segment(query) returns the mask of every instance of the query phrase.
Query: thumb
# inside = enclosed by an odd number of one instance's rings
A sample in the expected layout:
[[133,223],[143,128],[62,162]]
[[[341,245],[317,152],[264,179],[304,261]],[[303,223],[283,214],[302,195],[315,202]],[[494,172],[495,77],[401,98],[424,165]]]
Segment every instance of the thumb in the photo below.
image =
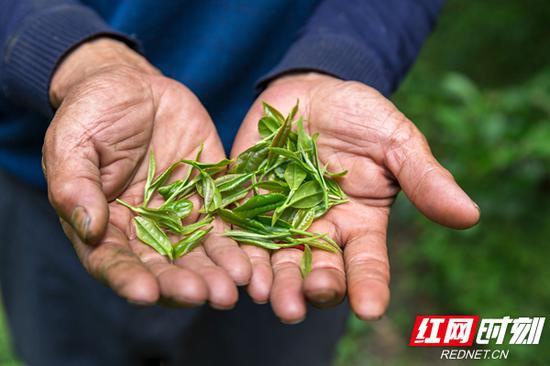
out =
[[48,185],[48,198],[59,216],[69,223],[83,241],[89,244],[95,244],[102,238],[107,225],[109,214],[107,200],[103,192],[100,178],[99,163],[99,157],[91,142],[87,143],[80,142],[77,146],[71,146],[71,142],[51,135],[56,133],[48,130],[43,148],[42,166]]
[[385,155],[386,165],[392,173],[409,199],[425,216],[438,223],[452,228],[463,229],[473,226],[479,221],[480,215],[479,207],[469,197],[456,182],[451,173],[440,164],[432,154],[425,138],[412,122],[404,120],[399,127],[391,136]]

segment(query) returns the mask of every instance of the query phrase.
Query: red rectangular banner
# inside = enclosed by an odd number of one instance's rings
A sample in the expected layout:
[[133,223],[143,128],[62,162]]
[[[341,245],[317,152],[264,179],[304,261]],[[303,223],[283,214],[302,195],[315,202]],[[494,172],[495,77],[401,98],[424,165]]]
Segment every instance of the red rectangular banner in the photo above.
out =
[[409,346],[449,346],[453,347],[468,346],[472,346],[479,320],[479,316],[445,316],[435,315],[433,316],[417,316],[412,332]]

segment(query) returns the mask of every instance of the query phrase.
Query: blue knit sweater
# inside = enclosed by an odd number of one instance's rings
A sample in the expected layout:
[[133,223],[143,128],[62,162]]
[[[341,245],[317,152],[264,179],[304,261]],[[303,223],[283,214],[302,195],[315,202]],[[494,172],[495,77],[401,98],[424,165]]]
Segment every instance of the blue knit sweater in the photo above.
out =
[[0,0],[0,169],[39,186],[45,186],[40,167],[40,151],[44,134],[53,113],[48,101],[49,82],[56,66],[65,54],[82,42],[102,34],[122,39],[137,49],[168,76],[181,81],[197,94],[215,121],[225,147],[229,149],[241,121],[253,100],[255,87],[261,87],[263,81],[293,70],[316,70],[345,79],[361,81],[388,95],[394,90],[414,60],[425,38],[429,34],[443,1],[439,0],[194,0],[169,1],[147,0]]

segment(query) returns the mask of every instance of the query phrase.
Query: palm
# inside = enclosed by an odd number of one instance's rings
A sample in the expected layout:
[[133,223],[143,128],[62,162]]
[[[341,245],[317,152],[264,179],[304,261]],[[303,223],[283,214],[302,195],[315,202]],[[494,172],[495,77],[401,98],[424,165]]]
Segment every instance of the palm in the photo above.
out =
[[[295,249],[276,252],[271,259],[274,272],[271,301],[275,311],[283,320],[294,321],[305,315],[305,298],[322,307],[340,302],[347,290],[352,308],[362,319],[381,317],[389,301],[389,265],[386,246],[386,231],[390,207],[401,186],[421,211],[438,222],[455,227],[466,227],[476,223],[478,214],[468,198],[450,179],[450,174],[443,169],[431,155],[420,133],[389,101],[373,90],[361,84],[340,81],[327,76],[305,77],[297,76],[276,82],[259,97],[284,112],[288,112],[299,98],[301,114],[305,117],[305,127],[312,133],[319,133],[318,145],[319,159],[333,171],[348,170],[347,175],[338,181],[351,201],[335,207],[313,225],[311,230],[329,232],[344,248],[344,256],[318,251],[314,252],[314,261],[312,273],[302,282],[297,269],[300,255]],[[240,130],[233,151],[235,155],[257,140],[256,123],[262,111],[258,101],[251,109]],[[437,205],[426,195],[444,191],[456,201],[450,205]],[[250,290],[253,297],[258,295],[260,285],[254,281],[254,273]],[[267,256],[255,248],[246,248],[254,257]],[[428,174],[434,175],[426,180]]]
[[[168,302],[186,305],[195,305],[209,300],[213,306],[223,308],[232,306],[238,297],[234,282],[241,283],[248,281],[248,260],[233,241],[216,237],[222,226],[216,222],[216,229],[206,237],[204,246],[172,263],[136,238],[130,211],[112,200],[117,197],[135,205],[141,205],[148,167],[148,153],[154,150],[158,170],[163,170],[175,160],[194,157],[202,143],[204,147],[201,159],[205,161],[217,161],[224,158],[224,152],[210,117],[193,94],[180,84],[160,76],[147,76],[140,80],[134,75],[118,73],[116,86],[84,88],[71,97],[79,102],[78,111],[68,98],[68,107],[61,106],[46,139],[45,163],[50,187],[57,185],[51,181],[60,177],[51,161],[56,162],[66,149],[89,149],[91,163],[97,164],[99,173],[96,179],[109,203],[105,208],[109,215],[95,215],[108,221],[105,235],[98,235],[99,245],[94,247],[82,243],[69,225],[64,222],[64,229],[73,242],[81,260],[90,273],[103,280],[122,296],[141,303],[154,303],[159,297]],[[67,125],[65,116],[84,110],[89,112],[74,125]],[[95,199],[85,205],[88,211],[102,211],[101,200]],[[55,204],[62,205],[72,201],[62,196]],[[88,141],[71,137],[75,135],[82,135],[85,130]],[[101,227],[101,219],[97,219],[89,224]],[[66,140],[66,145],[59,144],[57,140]],[[183,170],[175,172],[175,176],[183,174]],[[80,197],[88,192],[79,192]],[[87,106],[97,107],[88,110]]]

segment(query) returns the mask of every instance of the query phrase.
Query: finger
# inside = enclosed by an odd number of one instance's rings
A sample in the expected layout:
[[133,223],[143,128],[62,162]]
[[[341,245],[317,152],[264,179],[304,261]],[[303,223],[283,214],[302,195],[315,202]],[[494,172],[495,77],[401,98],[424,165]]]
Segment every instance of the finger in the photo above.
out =
[[98,242],[105,231],[108,219],[108,210],[107,201],[102,189],[98,164],[99,159],[91,143],[87,143],[77,146],[69,147],[66,139],[61,140],[52,130],[48,130],[43,149],[43,168],[48,185],[48,198],[60,217],[70,224],[82,241],[90,244]]
[[[343,257],[341,253],[332,253],[324,250],[312,249],[312,270],[304,280],[303,290],[307,300],[317,307],[324,308],[334,306],[338,304],[344,299],[346,292],[346,282]],[[312,225],[308,231],[320,233],[326,233],[331,239],[338,239],[335,226],[332,222],[325,218],[321,218]]]
[[300,249],[283,249],[272,254],[272,265],[274,276],[272,289],[270,298],[272,307],[275,314],[280,318],[283,323],[294,324],[301,322],[305,318],[306,312],[306,304],[302,289],[302,277],[299,266],[303,253]]
[[208,288],[209,298],[209,302],[212,307],[223,310],[233,308],[238,299],[238,292],[234,282],[226,271],[212,262],[205,253],[204,248],[200,246],[177,260],[176,264],[181,267],[192,271],[204,279]]
[[360,319],[367,320],[377,319],[383,315],[386,310],[389,303],[390,294],[389,285],[390,278],[389,265],[386,243],[386,236],[385,225],[381,229],[375,229],[367,228],[363,233],[352,238],[346,243],[344,254],[346,269],[348,292],[351,307],[355,313]]
[[125,235],[112,225],[108,226],[105,236],[97,247],[92,247],[84,243],[68,223],[61,219],[61,223],[64,231],[73,244],[78,256],[86,269],[92,276],[105,283],[120,296],[135,304],[150,305],[156,303],[160,294],[159,286],[155,277],[143,264],[130,248]]
[[312,269],[310,273],[304,280],[304,293],[308,301],[318,308],[326,308],[334,306],[343,301],[346,293],[346,279],[344,269],[344,264],[342,256],[338,253],[333,253],[316,249],[312,249]]
[[133,250],[144,264],[158,280],[162,302],[172,305],[181,306],[198,306],[204,303],[208,298],[208,289],[204,280],[195,273],[187,269],[182,268],[168,262],[166,258],[158,253],[153,249],[137,240],[134,240],[129,243]]
[[415,127],[413,123],[403,118],[398,125],[397,129],[391,134],[385,156],[386,165],[397,179],[404,192],[417,208],[425,215],[436,222],[449,227],[460,229],[468,228],[476,224],[479,220],[480,215],[479,208],[458,185],[449,171],[442,167],[433,156],[426,140],[420,131]]
[[224,224],[217,218],[213,223],[213,229],[206,237],[203,243],[203,246],[208,257],[216,264],[226,270],[229,275],[237,285],[245,285],[249,283],[252,272],[250,261],[247,256],[235,241],[227,237],[220,235],[225,229]]
[[249,258],[252,268],[252,273],[250,281],[247,287],[247,291],[253,301],[259,304],[263,304],[268,302],[273,281],[273,273],[270,261],[270,253],[265,249],[249,245],[241,245],[242,250],[244,251]]

